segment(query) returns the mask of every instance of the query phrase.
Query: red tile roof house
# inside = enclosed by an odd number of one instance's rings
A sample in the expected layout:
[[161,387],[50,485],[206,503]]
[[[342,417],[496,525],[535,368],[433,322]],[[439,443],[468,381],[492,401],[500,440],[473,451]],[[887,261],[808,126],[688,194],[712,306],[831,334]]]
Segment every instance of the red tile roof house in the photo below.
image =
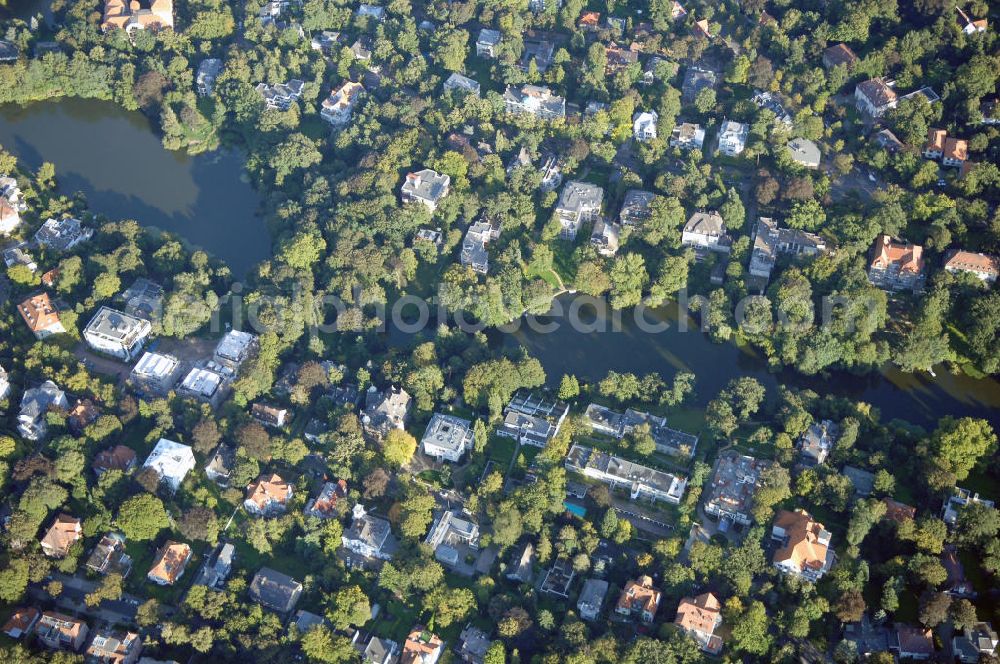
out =
[[919,290],[924,281],[924,260],[921,246],[895,240],[887,235],[879,235],[873,248],[873,255],[868,272],[870,282],[877,287],[889,290]]
[[718,654],[722,649],[724,641],[714,633],[722,625],[721,604],[713,593],[705,593],[694,597],[684,597],[680,601],[674,623],[697,641],[702,650],[711,654]]
[[639,616],[644,623],[648,624],[652,622],[659,607],[662,595],[660,591],[654,587],[652,579],[644,575],[636,581],[630,581],[625,587],[619,599],[615,609],[616,613],[622,616],[629,617]]
[[58,514],[41,542],[41,548],[46,556],[54,558],[62,558],[66,556],[73,545],[82,538],[81,520],[65,514]]

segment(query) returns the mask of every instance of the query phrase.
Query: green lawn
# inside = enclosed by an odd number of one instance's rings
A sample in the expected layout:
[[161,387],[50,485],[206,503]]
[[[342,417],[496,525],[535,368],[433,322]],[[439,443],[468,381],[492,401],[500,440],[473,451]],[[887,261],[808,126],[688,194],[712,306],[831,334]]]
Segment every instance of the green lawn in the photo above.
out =
[[501,465],[501,469],[505,472],[513,458],[517,444],[516,441],[510,438],[493,435],[490,438],[487,445],[487,451],[492,459],[497,463]]

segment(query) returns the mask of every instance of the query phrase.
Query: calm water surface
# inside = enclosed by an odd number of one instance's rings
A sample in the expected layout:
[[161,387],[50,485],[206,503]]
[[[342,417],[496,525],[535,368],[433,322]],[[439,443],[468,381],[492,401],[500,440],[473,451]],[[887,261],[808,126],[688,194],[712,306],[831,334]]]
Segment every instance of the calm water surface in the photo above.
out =
[[[129,218],[177,233],[228,262],[239,276],[270,255],[270,241],[264,222],[256,213],[259,198],[243,178],[242,156],[234,150],[193,157],[165,151],[142,114],[126,112],[107,102],[64,100],[34,104],[24,108],[0,108],[0,143],[34,169],[44,160],[54,162],[60,186],[64,192],[84,191],[93,210],[113,218]],[[678,370],[697,374],[697,404],[704,405],[733,377],[754,376],[773,392],[782,383],[867,402],[881,410],[883,422],[896,417],[929,427],[943,415],[984,417],[1000,429],[1000,382],[992,378],[979,380],[938,370],[936,378],[927,374],[907,375],[892,369],[862,377],[839,372],[824,378],[802,376],[792,371],[770,373],[765,360],[753,350],[730,344],[713,344],[690,319],[688,332],[679,331],[676,304],[650,312],[650,320],[669,323],[668,330],[654,333],[641,329],[627,311],[617,328],[604,318],[596,319],[601,331],[576,331],[563,319],[555,332],[535,332],[522,325],[518,331],[490,333],[496,344],[523,347],[540,360],[552,382],[568,372],[588,381],[600,379],[610,370],[640,374],[655,371],[669,381]],[[560,298],[565,312],[574,296]],[[391,344],[405,341],[395,332],[390,335]]]
[[[677,306],[673,304],[650,312],[647,320],[668,323],[669,330],[653,333],[641,329],[630,312],[625,312],[617,329],[604,317],[597,318],[595,325],[606,323],[606,331],[576,332],[564,319],[555,332],[545,333],[533,331],[523,324],[518,331],[503,336],[502,342],[508,346],[521,345],[542,362],[550,381],[557,383],[565,372],[590,381],[601,379],[610,370],[640,374],[656,371],[669,381],[677,371],[691,371],[697,376],[695,404],[704,405],[734,377],[755,376],[773,394],[779,384],[813,389],[821,395],[832,394],[868,403],[880,409],[883,421],[898,418],[929,427],[944,415],[988,418],[1000,431],[1000,382],[993,378],[979,379],[952,375],[939,367],[936,378],[928,374],[905,374],[893,368],[865,376],[836,373],[828,377],[807,377],[793,371],[769,372],[766,360],[753,349],[739,347],[733,343],[715,344],[699,331],[696,320],[688,319],[688,332],[679,332]],[[567,310],[573,296],[563,296],[563,311]]]
[[58,184],[62,193],[84,192],[91,209],[112,219],[135,219],[142,224],[179,234],[189,242],[228,262],[236,276],[245,275],[254,265],[270,256],[270,237],[263,219],[257,213],[259,198],[244,175],[242,154],[236,150],[222,150],[193,157],[165,150],[143,114],[123,110],[112,103],[92,100],[65,99],[20,107],[10,106],[0,107],[0,145],[17,155],[23,164],[34,170],[45,160],[55,164]]

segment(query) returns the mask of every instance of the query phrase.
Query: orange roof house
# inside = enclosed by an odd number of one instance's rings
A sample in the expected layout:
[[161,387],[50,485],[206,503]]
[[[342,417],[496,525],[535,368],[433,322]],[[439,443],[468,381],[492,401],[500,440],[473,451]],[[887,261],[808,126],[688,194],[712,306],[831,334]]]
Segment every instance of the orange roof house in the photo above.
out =
[[923,157],[930,159],[937,159],[941,157],[944,151],[947,134],[945,130],[931,128],[928,131],[928,139],[923,149]]
[[630,581],[625,587],[619,598],[615,611],[619,614],[625,616],[638,616],[646,623],[651,623],[658,609],[661,599],[661,592],[653,586],[653,581],[649,576],[643,575],[636,581]]
[[66,556],[73,544],[82,538],[81,520],[65,514],[58,514],[46,534],[41,541],[41,547],[46,556],[56,558],[61,558]]
[[696,33],[699,33],[708,38],[712,38],[710,31],[709,22],[706,18],[698,21],[694,24]]
[[293,487],[278,475],[273,473],[269,476],[262,476],[249,485],[244,505],[248,512],[258,515],[269,515],[282,512],[293,495]]
[[59,268],[54,268],[44,273],[41,277],[41,282],[44,286],[49,287],[54,287],[57,281],[60,274]]
[[712,654],[718,654],[723,646],[722,639],[714,634],[715,630],[722,624],[721,605],[713,593],[705,593],[695,597],[683,597],[678,605],[677,614],[674,623],[697,641],[703,650]]
[[43,339],[54,334],[64,333],[65,329],[61,322],[58,312],[52,303],[48,294],[43,292],[28,298],[18,305],[19,312],[31,331],[35,334],[36,338]]
[[942,164],[952,166],[961,166],[968,158],[968,141],[964,139],[958,139],[948,137],[945,141],[942,157]]
[[79,399],[69,412],[67,418],[67,422],[72,431],[78,434],[82,434],[83,430],[100,416],[101,412],[97,405],[91,399]]
[[772,537],[781,544],[775,552],[773,560],[774,565],[784,573],[805,578],[814,582],[819,580],[829,569],[832,565],[834,557],[830,545],[831,535],[822,524],[815,522],[805,510],[798,509],[793,511],[781,510],[776,517],[772,530]]
[[173,585],[182,574],[192,554],[191,548],[187,544],[167,541],[157,553],[153,566],[147,574],[149,580],[160,585]]
[[671,11],[671,16],[672,20],[677,20],[681,19],[686,16],[688,12],[686,10],[677,0],[673,0]]
[[869,280],[878,287],[894,290],[917,288],[922,283],[924,268],[924,260],[922,246],[896,240],[887,235],[880,235],[876,240],[873,252],[873,257],[868,270]]
[[988,19],[980,19],[974,20],[960,7],[956,7],[957,15],[956,20],[962,32],[968,35],[984,32],[988,29]]
[[144,5],[138,0],[105,0],[103,18],[101,29],[106,32],[112,29],[123,29],[129,32],[138,29],[149,29],[156,30],[166,28],[173,28],[173,0],[148,0]]
[[52,649],[78,651],[82,646],[90,629],[84,621],[53,611],[46,611],[42,615],[35,628],[36,638],[45,646]]
[[991,283],[996,281],[1000,273],[1000,259],[989,255],[960,250],[952,250],[946,259],[944,267],[949,273],[964,272],[973,274],[985,282]]
[[403,664],[432,664],[438,660],[443,650],[443,641],[436,635],[426,630],[421,626],[416,626],[404,642],[399,662]]
[[98,476],[109,470],[119,470],[123,472],[128,472],[135,467],[137,458],[135,453],[132,449],[122,445],[117,446],[103,450],[97,454],[91,467]]
[[12,639],[19,639],[29,634],[37,622],[41,614],[38,609],[31,607],[17,609],[7,622],[3,626],[0,630]]
[[582,29],[595,30],[599,27],[599,23],[601,14],[599,12],[587,11],[582,14],[578,22],[578,26]]

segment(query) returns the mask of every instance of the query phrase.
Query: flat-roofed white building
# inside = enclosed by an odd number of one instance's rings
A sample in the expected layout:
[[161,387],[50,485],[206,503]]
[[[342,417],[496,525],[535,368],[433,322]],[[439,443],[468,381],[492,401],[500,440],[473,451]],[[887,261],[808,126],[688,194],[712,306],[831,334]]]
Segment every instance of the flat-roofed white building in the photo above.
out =
[[458,462],[467,449],[471,448],[473,440],[472,422],[453,416],[436,413],[431,418],[421,442],[421,448],[426,455],[442,460]]
[[106,307],[101,307],[85,328],[83,334],[84,338],[90,347],[97,351],[110,355],[127,362],[132,360],[142,348],[152,329],[149,321]]
[[145,352],[131,371],[130,380],[134,386],[140,390],[163,394],[173,388],[179,378],[180,366],[178,359],[173,356],[151,352]]
[[643,498],[653,501],[662,501],[678,505],[687,486],[687,479],[642,465],[586,447],[574,444],[567,455],[565,466],[570,471],[577,472],[607,484],[614,488],[623,488],[629,491],[632,500]]
[[186,374],[177,391],[188,396],[208,402],[214,405],[217,404],[226,378],[220,373],[209,368],[194,367]]
[[213,361],[235,372],[242,364],[257,348],[258,337],[250,333],[237,330],[230,330],[218,343],[215,350]]
[[178,489],[186,476],[197,464],[191,447],[165,438],[161,438],[143,465],[143,468],[152,468],[157,471],[162,481],[169,485],[174,492]]

